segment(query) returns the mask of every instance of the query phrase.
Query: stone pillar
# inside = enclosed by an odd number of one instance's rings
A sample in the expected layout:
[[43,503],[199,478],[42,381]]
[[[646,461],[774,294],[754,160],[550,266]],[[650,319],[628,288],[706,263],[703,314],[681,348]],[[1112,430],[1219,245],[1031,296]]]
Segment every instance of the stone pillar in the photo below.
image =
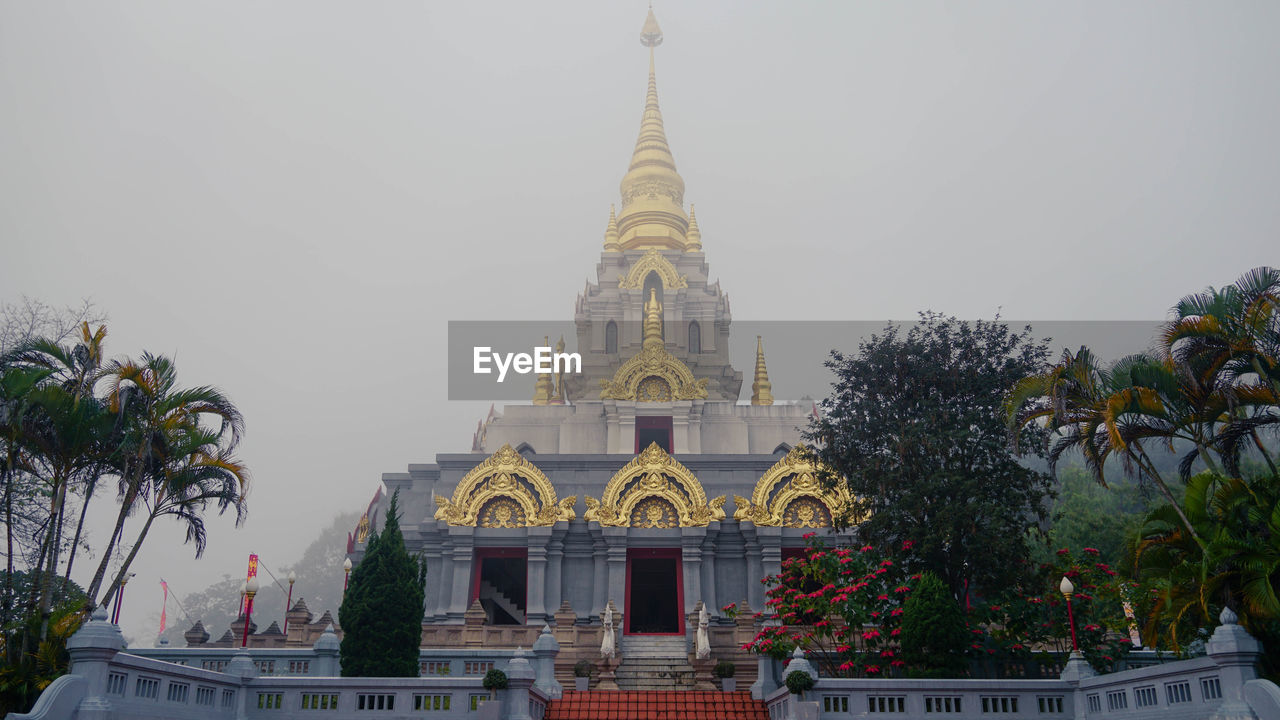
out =
[[755,530],[756,526],[749,521],[743,521],[740,526],[745,542],[746,569],[748,574],[746,585],[749,603],[754,607],[765,607],[765,588],[759,581],[766,576],[763,568],[762,553]]
[[548,581],[547,572],[547,547],[551,539],[552,527],[528,527],[527,532],[527,575],[526,624],[533,625],[546,622],[551,618],[548,613],[547,592]]
[[682,570],[684,590],[684,606],[681,612],[686,613],[695,611],[697,605],[703,598],[702,573],[702,553],[701,546],[706,536],[706,529],[698,527],[687,527],[681,529],[681,540]]
[[593,590],[591,607],[587,617],[596,617],[603,613],[609,599],[608,546],[604,539],[602,527],[592,521],[589,526],[593,542],[593,574],[591,579]]
[[[787,720],[816,720],[819,716],[818,703],[809,699],[813,693],[812,689],[805,698],[793,696],[788,704],[788,711]],[[815,689],[819,678],[816,670],[805,657],[804,651],[797,647],[793,653],[791,661],[786,670],[786,675],[796,672],[806,672],[815,682]]]
[[1261,643],[1250,635],[1244,628],[1237,624],[1238,618],[1230,608],[1224,608],[1219,617],[1221,624],[1214,632],[1207,644],[1207,654],[1218,664],[1223,700],[1213,715],[1214,720],[1257,717],[1245,700],[1243,693],[1245,683],[1257,677],[1255,666],[1262,654]]
[[559,652],[559,644],[552,634],[549,626],[544,625],[540,634],[533,646],[535,673],[535,686],[551,699],[560,699],[564,693],[561,685],[555,678],[554,662]]
[[562,603],[564,539],[568,529],[568,522],[560,521],[555,524],[550,541],[547,547],[547,592],[545,602],[545,607],[549,612],[553,608],[558,608]]
[[1075,720],[1084,720],[1086,716],[1087,705],[1084,691],[1080,687],[1081,681],[1097,674],[1079,651],[1072,651],[1059,678],[1072,687],[1073,691],[1073,716]]
[[473,550],[473,528],[468,527],[450,526],[449,531],[452,547],[452,584],[448,609],[448,617],[452,620],[460,620],[467,609],[471,591],[471,573],[474,555]]
[[522,648],[518,648],[513,659],[509,663],[506,672],[509,687],[503,692],[504,718],[508,720],[533,720],[529,712],[530,690],[534,683],[536,675],[527,658],[528,653]]
[[[440,545],[436,542],[425,542],[423,547],[422,553],[428,568],[428,572],[436,574],[436,579],[427,583],[424,600],[424,618],[433,618],[439,613],[447,609],[441,607],[442,603],[441,592],[442,588],[451,588],[451,577],[445,577],[445,563]],[[292,617],[289,623],[293,624]]]
[[[760,654],[757,660],[757,679],[750,687],[752,699],[763,700],[779,687],[779,678],[775,677],[776,662],[766,655]],[[762,622],[761,627],[777,627],[781,625],[776,617],[770,616]]]
[[[614,528],[610,527],[601,530],[607,546],[607,601],[612,601],[624,613],[628,612],[626,600],[627,528]],[[604,612],[602,607],[600,613]]]
[[86,683],[85,695],[77,707],[77,718],[84,720],[109,720],[113,715],[112,706],[107,697],[107,680],[109,672],[109,663],[124,646],[122,635],[116,625],[107,622],[107,612],[105,607],[94,608],[91,619],[68,639],[66,646],[70,659],[68,673],[82,677]]
[[[778,575],[781,571],[781,528],[775,527],[756,527],[756,534],[760,545],[761,561],[761,573],[753,584],[763,588],[759,583],[759,578],[771,575]],[[763,607],[763,596],[759,605]]]
[[720,522],[716,521],[710,524],[701,548],[702,552],[702,565],[701,580],[702,602],[709,612],[714,616],[718,615],[721,605],[716,592],[716,544],[715,539],[718,534]]
[[316,657],[313,671],[308,674],[325,677],[337,677],[341,676],[340,659],[340,644],[331,623],[325,629],[313,646],[313,651]]

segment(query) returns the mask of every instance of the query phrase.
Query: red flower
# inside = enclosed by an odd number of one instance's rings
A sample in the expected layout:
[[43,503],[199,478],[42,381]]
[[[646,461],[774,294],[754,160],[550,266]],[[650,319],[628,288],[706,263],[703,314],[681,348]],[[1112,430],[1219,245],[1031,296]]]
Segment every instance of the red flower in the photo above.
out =
[[876,674],[881,671],[879,667],[874,665],[869,665],[865,667],[865,672],[869,674]]
[[1094,555],[1098,555],[1101,553],[1097,548],[1087,547],[1082,550],[1087,553]]
[[1066,548],[1062,548],[1055,553],[1059,556],[1064,556],[1068,555],[1070,551]]
[[915,542],[911,540],[905,540],[902,544],[902,550],[910,550],[915,546]]

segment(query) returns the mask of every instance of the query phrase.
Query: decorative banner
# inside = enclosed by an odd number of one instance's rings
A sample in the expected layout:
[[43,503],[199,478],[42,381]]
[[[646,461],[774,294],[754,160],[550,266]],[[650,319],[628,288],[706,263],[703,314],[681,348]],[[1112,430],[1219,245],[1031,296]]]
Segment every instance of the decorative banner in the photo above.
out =
[[166,582],[162,579],[160,583],[163,589],[164,595],[160,620],[158,635],[163,634],[166,628],[166,622],[167,618],[166,613],[167,609],[168,587]]
[[[247,568],[246,581],[257,576],[259,561],[257,554],[250,554]],[[247,596],[242,595],[240,602],[240,615],[245,615],[247,610]]]

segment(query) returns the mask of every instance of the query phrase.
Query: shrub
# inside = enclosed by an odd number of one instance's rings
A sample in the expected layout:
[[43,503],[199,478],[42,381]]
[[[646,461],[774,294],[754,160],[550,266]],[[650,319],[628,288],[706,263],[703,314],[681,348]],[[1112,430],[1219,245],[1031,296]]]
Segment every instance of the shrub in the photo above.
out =
[[724,660],[717,662],[713,669],[713,674],[717,677],[722,679],[735,677],[736,669],[736,664]]
[[584,659],[578,661],[573,668],[573,673],[575,677],[584,677],[589,678],[594,670],[594,666],[589,660]]
[[815,683],[814,679],[807,673],[802,671],[797,670],[789,673],[785,679],[785,683],[788,690],[795,695],[801,695],[814,687]]
[[910,675],[917,677],[961,677],[966,669],[966,653],[969,643],[969,636],[959,604],[939,578],[931,572],[925,572],[918,582],[912,596],[904,603],[900,638],[902,659],[906,661]]
[[482,682],[483,687],[487,690],[505,690],[508,686],[508,679],[506,674],[502,670],[496,669],[491,669],[485,675]]

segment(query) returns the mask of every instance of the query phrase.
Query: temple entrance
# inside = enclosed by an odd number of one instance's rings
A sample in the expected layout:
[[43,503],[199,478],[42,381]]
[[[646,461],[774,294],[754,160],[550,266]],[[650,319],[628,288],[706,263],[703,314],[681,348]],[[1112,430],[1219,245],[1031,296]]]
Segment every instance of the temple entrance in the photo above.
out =
[[673,418],[669,416],[637,416],[636,421],[636,445],[635,452],[638,454],[655,442],[668,454],[672,453]]
[[680,549],[628,549],[627,559],[625,623],[624,633],[634,635],[683,635],[681,611],[683,604],[683,594]]
[[471,596],[471,601],[479,600],[486,613],[485,622],[489,625],[524,625],[526,621],[527,583],[527,550],[523,548],[484,548],[475,550],[475,565],[472,576],[473,580]]

